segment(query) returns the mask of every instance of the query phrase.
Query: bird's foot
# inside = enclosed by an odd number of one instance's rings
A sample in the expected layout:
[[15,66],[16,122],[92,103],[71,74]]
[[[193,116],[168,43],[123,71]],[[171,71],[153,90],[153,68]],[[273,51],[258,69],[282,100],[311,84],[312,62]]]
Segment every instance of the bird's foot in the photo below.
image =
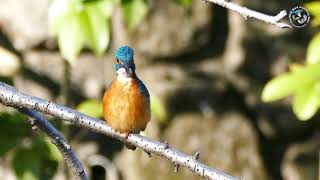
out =
[[126,148],[130,149],[134,151],[136,148],[135,146],[131,144],[127,141],[128,137],[130,134],[128,131],[126,134],[125,132],[125,136],[124,143],[126,147]]
[[143,150],[148,156],[150,159],[152,157],[151,153],[145,150]]
[[128,132],[126,133],[125,134],[125,140],[127,140],[129,135],[131,134]]

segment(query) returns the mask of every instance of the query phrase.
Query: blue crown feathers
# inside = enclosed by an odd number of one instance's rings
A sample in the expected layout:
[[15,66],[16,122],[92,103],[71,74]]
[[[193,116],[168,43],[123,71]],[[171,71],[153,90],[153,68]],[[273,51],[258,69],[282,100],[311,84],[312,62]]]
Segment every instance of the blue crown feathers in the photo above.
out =
[[129,62],[133,60],[134,54],[133,49],[128,46],[123,46],[121,47],[115,52],[115,56],[118,60],[123,61]]

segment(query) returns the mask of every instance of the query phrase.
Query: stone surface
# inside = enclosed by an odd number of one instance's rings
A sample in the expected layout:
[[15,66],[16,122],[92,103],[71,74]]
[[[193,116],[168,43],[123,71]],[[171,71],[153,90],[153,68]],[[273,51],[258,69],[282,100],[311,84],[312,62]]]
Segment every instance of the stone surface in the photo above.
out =
[[27,94],[41,98],[48,100],[52,100],[53,96],[53,95],[48,88],[34,81],[23,76],[18,76],[14,78],[14,83],[16,88],[20,91]]
[[[259,154],[258,146],[255,131],[246,118],[237,113],[229,112],[222,116],[211,119],[207,119],[200,115],[196,114],[188,114],[180,115],[174,118],[170,125],[159,138],[167,140],[171,146],[188,153],[192,154],[198,151],[200,152],[200,161],[210,166],[228,173],[235,176],[249,180],[257,179],[261,180],[268,179]],[[117,157],[116,162],[122,173],[124,179],[137,180],[145,180],[152,179],[157,180],[168,179],[180,180],[202,179],[181,167],[178,173],[174,173],[174,168],[171,162],[156,156],[149,157],[139,149],[135,152],[124,150]]]
[[49,4],[50,4],[51,0],[23,0],[25,1],[17,0],[1,0],[0,13],[0,21],[1,27],[6,33],[9,37],[14,45],[14,47],[20,50],[28,49],[37,45],[43,41],[48,38],[48,20],[47,16]]
[[319,136],[317,136],[310,140],[302,143],[297,143],[290,146],[287,150],[285,154],[283,163],[282,164],[282,169],[281,169],[284,180],[315,180],[319,179],[320,176],[319,171],[319,160],[320,156],[319,152],[320,146],[319,140]]
[[17,178],[14,171],[13,170],[10,166],[9,163],[4,161],[5,160],[0,160],[1,164],[0,169],[0,179],[12,180],[16,180]]
[[0,76],[13,76],[19,71],[21,64],[20,66],[20,61],[18,57],[14,54],[8,50],[0,46]]
[[177,4],[170,0],[163,0],[159,1],[152,1],[148,16],[144,21],[140,23],[136,30],[132,32],[130,38],[134,47],[146,55],[162,57],[165,56],[172,56],[177,55],[191,51],[208,42],[209,38],[210,23],[212,18],[211,8],[210,4],[203,3],[202,1],[193,1],[193,6],[189,9]]
[[[71,75],[72,87],[86,97],[91,98],[100,98],[102,91],[104,87],[104,81],[110,81],[112,75],[105,76],[105,72],[112,72],[112,64],[111,60],[107,57],[100,59],[97,58],[91,54],[83,53],[79,58],[75,64],[71,68]],[[42,51],[28,51],[24,57],[25,66],[30,70],[42,76],[45,76],[52,80],[58,84],[62,84],[64,75],[64,64],[63,60],[58,52]],[[108,63],[108,64],[104,70],[104,63]]]

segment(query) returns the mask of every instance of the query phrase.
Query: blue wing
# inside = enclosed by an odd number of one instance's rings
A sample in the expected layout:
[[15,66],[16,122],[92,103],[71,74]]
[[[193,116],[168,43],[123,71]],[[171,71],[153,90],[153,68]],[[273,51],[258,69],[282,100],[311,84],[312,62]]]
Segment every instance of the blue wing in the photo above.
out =
[[149,104],[150,106],[150,95],[146,87],[143,82],[139,79],[138,78],[139,88],[141,93],[145,96],[147,101]]

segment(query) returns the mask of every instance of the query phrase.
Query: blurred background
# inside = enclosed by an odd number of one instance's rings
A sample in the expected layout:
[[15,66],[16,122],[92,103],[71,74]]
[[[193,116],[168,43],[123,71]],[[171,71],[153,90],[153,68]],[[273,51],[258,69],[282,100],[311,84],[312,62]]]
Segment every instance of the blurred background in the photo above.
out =
[[[112,65],[116,62],[113,53],[122,44],[129,44],[134,50],[138,76],[142,79],[152,96],[152,118],[144,135],[160,141],[167,141],[171,146],[190,154],[200,151],[200,159],[203,163],[237,177],[249,180],[259,179],[292,180],[315,180],[319,178],[319,167],[320,127],[319,116],[315,115],[301,121],[291,107],[292,99],[288,98],[270,103],[262,103],[261,96],[264,87],[271,79],[289,71],[291,64],[305,65],[309,53],[320,59],[320,43],[319,36],[320,8],[319,1],[301,1],[300,4],[310,2],[317,5],[309,5],[313,22],[304,28],[282,29],[254,19],[246,20],[240,15],[218,6],[198,0],[69,0],[0,0],[0,80],[14,86],[22,92],[71,107],[94,117],[101,118],[101,100],[107,85],[116,75]],[[176,174],[171,162],[157,156],[150,157],[141,150],[132,151],[125,149],[119,141],[48,117],[51,121],[66,137],[82,162],[90,179],[127,180],[192,180],[201,178],[182,168]],[[12,180],[17,179],[29,180],[38,179],[72,179],[58,151],[42,133],[32,128],[22,115],[13,109],[0,106],[0,179]],[[236,3],[267,14],[275,15],[282,10],[290,10],[296,3],[290,0],[232,0]]]

